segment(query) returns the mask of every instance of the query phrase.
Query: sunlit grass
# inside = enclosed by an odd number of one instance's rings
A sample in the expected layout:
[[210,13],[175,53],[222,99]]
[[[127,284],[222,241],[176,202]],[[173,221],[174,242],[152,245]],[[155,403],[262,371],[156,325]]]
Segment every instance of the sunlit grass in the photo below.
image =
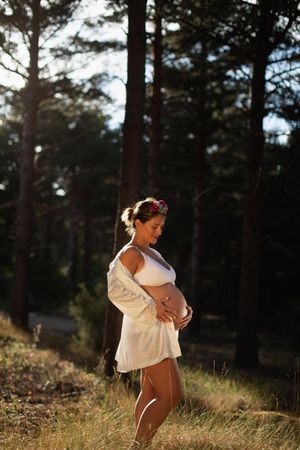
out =
[[[0,402],[0,447],[9,450],[124,450],[128,448],[134,433],[133,413],[135,396],[131,390],[127,390],[123,382],[116,378],[114,382],[109,382],[103,378],[90,375],[75,367],[72,363],[61,361],[56,353],[46,350],[39,350],[31,343],[17,341],[18,333],[10,324],[0,322],[0,335],[12,333],[13,339],[7,341],[0,350],[5,357],[0,364],[0,369],[10,369],[16,378],[5,385],[6,390],[18,388],[9,398]],[[279,380],[254,377],[246,379],[230,373],[225,367],[218,373],[214,370],[209,374],[199,366],[192,369],[181,365],[185,398],[170,415],[156,435],[151,448],[157,450],[300,450],[300,426],[299,417],[293,408],[279,409],[282,402],[276,398],[285,392],[286,387],[280,392]],[[41,389],[36,391],[36,397],[32,386],[32,397],[24,396],[31,384],[41,383]],[[15,382],[19,380],[21,384],[27,383],[25,393]],[[74,397],[72,389],[77,386],[81,388]]]
[[24,332],[21,328],[13,324],[12,323],[9,317],[2,315],[0,315],[0,339],[12,340],[16,340],[27,343],[31,340],[31,338],[28,333]]
[[[179,450],[198,449],[241,450],[295,450],[300,448],[300,433],[299,418],[280,412],[256,410],[258,403],[258,393],[253,394],[252,390],[232,381],[222,379],[216,380],[214,376],[205,374],[198,371],[183,369],[183,376],[186,387],[186,398],[170,416],[157,434],[152,445],[152,449]],[[127,392],[123,383],[117,380],[114,384],[107,384],[104,396],[95,391],[86,398],[82,398],[76,409],[72,411],[63,411],[55,420],[45,424],[37,437],[11,436],[6,442],[6,449],[16,449],[23,439],[22,448],[27,449],[43,449],[102,450],[127,449],[134,433],[133,417],[134,395]],[[201,410],[190,408],[189,388],[194,390],[197,386],[197,379],[199,391],[211,387],[213,399],[218,395],[220,407],[209,402],[210,408]],[[233,398],[242,394],[248,399],[248,411],[237,410]],[[202,393],[204,400],[206,394]]]
[[[273,414],[256,412],[234,413],[226,413],[207,411],[200,413],[194,411],[186,412],[183,406],[170,415],[155,437],[152,448],[159,450],[197,450],[201,449],[238,450],[295,450],[300,448],[300,437],[299,419],[280,413]],[[102,403],[98,404],[93,399],[85,400],[82,405],[80,410],[75,413],[65,413],[58,417],[55,424],[50,423],[42,429],[40,435],[35,438],[23,442],[23,449],[46,449],[61,450],[65,449],[80,450],[103,450],[124,449],[128,448],[134,431],[133,422],[133,414],[134,398],[132,394],[128,394],[118,385],[112,385]],[[17,449],[22,437],[12,436],[5,446],[9,449]]]
[[230,372],[224,371],[217,373],[210,374],[198,367],[191,369],[183,367],[182,370],[187,402],[193,410],[193,408],[204,410],[224,412],[228,411],[237,412],[252,410],[280,410],[282,404],[287,404],[284,395],[287,390],[293,390],[293,380],[287,380],[284,384],[281,379],[270,379],[257,375],[252,377],[244,378]]

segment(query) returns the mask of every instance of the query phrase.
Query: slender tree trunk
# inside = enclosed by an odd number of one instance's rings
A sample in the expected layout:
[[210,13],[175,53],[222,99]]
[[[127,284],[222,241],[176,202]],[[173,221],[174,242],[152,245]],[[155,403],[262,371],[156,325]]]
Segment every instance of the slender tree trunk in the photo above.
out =
[[74,169],[71,180],[70,187],[70,202],[69,209],[70,207],[69,241],[68,245],[69,247],[69,280],[71,288],[72,293],[75,295],[78,289],[79,275],[79,232],[77,200],[78,190],[76,184],[76,173]]
[[[146,0],[127,0],[128,10],[128,57],[127,68],[128,74],[126,92],[126,105],[125,118],[123,128],[123,149],[121,166],[119,195],[115,231],[113,257],[128,239],[125,233],[123,224],[120,223],[120,213],[124,208],[138,200],[140,192],[141,180],[141,154],[143,131],[144,124],[143,119],[145,99],[145,72],[146,38],[145,26],[146,16]],[[103,345],[105,364],[105,373],[110,376],[114,374],[114,359],[119,340],[122,321],[122,315],[118,309],[109,301],[106,316]]]
[[54,199],[52,183],[52,179],[49,179],[47,188],[48,192],[48,205],[49,209],[46,216],[45,221],[46,219],[45,228],[44,243],[43,256],[43,260],[45,267],[50,267],[48,266],[52,264],[53,258],[53,213]]
[[154,64],[153,87],[151,106],[151,115],[150,138],[148,166],[149,188],[149,194],[153,196],[158,196],[159,188],[159,160],[161,141],[161,120],[162,98],[161,90],[162,86],[162,20],[161,9],[162,5],[161,0],[155,0],[155,15],[154,22],[155,26],[154,45]]
[[26,328],[28,327],[29,293],[29,256],[32,232],[33,212],[33,201],[34,155],[35,149],[38,106],[39,72],[38,68],[39,46],[40,24],[40,0],[33,0],[32,5],[32,32],[30,46],[30,53],[29,76],[24,95],[24,109],[25,113],[21,144],[20,173],[20,180],[19,195],[17,205],[16,232],[15,241],[15,258],[14,279],[11,310],[11,317],[14,322]]
[[83,274],[84,282],[87,283],[91,280],[91,267],[92,263],[93,235],[93,231],[92,220],[90,211],[87,210],[85,214],[84,227],[84,247],[83,270]]
[[265,75],[270,50],[269,39],[272,33],[274,17],[270,12],[271,5],[269,0],[265,0],[260,2],[260,18],[257,32],[251,91],[250,132],[248,151],[248,162],[247,189],[245,205],[243,229],[242,272],[241,279],[239,313],[235,360],[236,364],[241,367],[254,367],[259,365],[257,331],[257,312],[259,292],[259,264],[260,242],[260,211],[262,200],[263,167],[264,151],[264,142],[263,119],[265,115]]
[[201,72],[199,83],[200,88],[199,99],[199,120],[198,143],[198,151],[196,157],[196,172],[195,187],[194,210],[194,214],[192,250],[192,271],[191,294],[191,302],[194,312],[194,318],[190,325],[190,333],[197,333],[200,329],[202,302],[201,296],[203,272],[204,246],[204,215],[205,207],[204,196],[206,172],[207,131],[207,52],[205,38],[201,39],[202,48],[200,64],[199,68]]

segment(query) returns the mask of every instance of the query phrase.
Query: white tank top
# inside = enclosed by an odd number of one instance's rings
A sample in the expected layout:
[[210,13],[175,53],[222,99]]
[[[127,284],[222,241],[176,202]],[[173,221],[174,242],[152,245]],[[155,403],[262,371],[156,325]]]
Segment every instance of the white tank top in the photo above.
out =
[[[134,274],[134,278],[139,285],[152,286],[159,286],[168,283],[174,283],[176,278],[176,274],[174,269],[169,265],[169,269],[161,264],[155,259],[134,246],[134,247],[138,249],[142,255],[144,259],[144,264],[142,268],[138,272]],[[154,251],[160,256],[159,252]]]

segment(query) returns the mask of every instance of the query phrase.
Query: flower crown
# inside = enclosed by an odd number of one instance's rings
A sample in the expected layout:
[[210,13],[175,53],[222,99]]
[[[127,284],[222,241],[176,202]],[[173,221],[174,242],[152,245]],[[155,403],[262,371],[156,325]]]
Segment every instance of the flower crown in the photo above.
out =
[[168,206],[164,200],[161,200],[157,201],[152,201],[150,205],[150,212],[153,213],[161,214],[166,215],[168,210]]

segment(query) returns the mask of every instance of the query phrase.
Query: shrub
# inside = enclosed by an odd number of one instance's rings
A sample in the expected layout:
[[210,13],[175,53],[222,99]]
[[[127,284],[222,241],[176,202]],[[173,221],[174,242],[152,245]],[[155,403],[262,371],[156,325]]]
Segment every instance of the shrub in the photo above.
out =
[[75,338],[80,345],[81,346],[86,347],[92,350],[100,350],[102,342],[105,313],[107,299],[106,288],[104,284],[100,283],[96,285],[95,290],[90,290],[83,284],[79,284],[79,291],[69,305],[69,311],[71,315],[75,320],[77,324],[77,330]]

